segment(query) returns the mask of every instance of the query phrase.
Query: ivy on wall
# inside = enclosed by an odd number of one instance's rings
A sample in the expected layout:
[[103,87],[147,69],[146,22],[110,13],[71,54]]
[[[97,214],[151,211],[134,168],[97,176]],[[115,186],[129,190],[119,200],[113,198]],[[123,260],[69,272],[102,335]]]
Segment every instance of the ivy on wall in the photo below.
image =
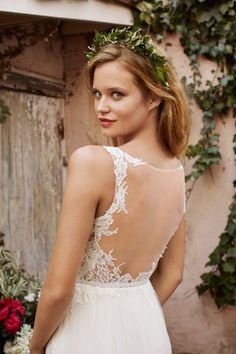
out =
[[[194,185],[204,172],[220,162],[221,156],[219,146],[220,135],[215,132],[217,120],[232,110],[234,118],[236,115],[236,20],[236,0],[172,0],[167,1],[155,0],[144,1],[136,0],[119,0],[135,8],[136,14],[135,20],[136,24],[156,34],[158,44],[164,39],[167,33],[178,33],[184,50],[189,59],[193,75],[193,80],[192,84],[186,84],[186,78],[183,78],[183,83],[202,111],[202,122],[201,137],[196,145],[189,145],[186,154],[187,159],[194,159],[191,173],[185,177],[192,185],[187,191],[188,198]],[[210,255],[210,260],[206,265],[212,268],[201,276],[202,283],[196,287],[199,295],[209,291],[219,308],[228,305],[235,305],[236,277],[236,193],[234,193],[229,210],[227,223],[224,231],[219,238],[219,244]],[[48,40],[58,30],[59,22],[47,21],[42,26],[37,23],[28,29],[20,26],[3,29],[0,34],[0,75],[9,69],[11,59],[22,53],[26,47],[34,45],[41,39]],[[217,67],[214,73],[214,79],[204,82],[204,89],[202,89],[203,79],[200,72],[198,59],[202,55],[216,63]],[[10,113],[8,108],[4,102],[0,99],[0,123],[6,120]],[[236,133],[233,139],[233,149],[236,156]],[[3,44],[5,38],[9,38],[9,47],[5,48]],[[236,188],[236,179],[233,184]]]
[[[202,111],[202,128],[200,132],[201,136],[197,144],[187,146],[186,157],[194,160],[190,174],[185,177],[191,186],[186,192],[188,199],[196,181],[202,176],[204,172],[220,162],[221,156],[219,145],[220,136],[215,131],[217,120],[228,113],[233,111],[233,116],[236,117],[236,23],[236,0],[188,0],[170,1],[152,0],[148,1],[132,0],[121,1],[134,7],[136,11],[135,24],[155,33],[157,42],[160,43],[165,37],[167,33],[177,33],[180,37],[180,42],[186,55],[188,56],[193,76],[193,82],[185,87]],[[212,268],[201,276],[202,283],[195,288],[200,296],[208,290],[219,308],[228,305],[236,305],[236,192],[232,198],[225,230],[219,237],[219,243],[209,257],[210,261],[205,264]],[[200,72],[199,59],[201,55],[216,63],[216,69],[213,73],[213,79],[204,81]],[[233,149],[236,156],[236,133],[233,138]],[[236,180],[232,183],[236,188]],[[186,84],[185,76],[182,83]]]

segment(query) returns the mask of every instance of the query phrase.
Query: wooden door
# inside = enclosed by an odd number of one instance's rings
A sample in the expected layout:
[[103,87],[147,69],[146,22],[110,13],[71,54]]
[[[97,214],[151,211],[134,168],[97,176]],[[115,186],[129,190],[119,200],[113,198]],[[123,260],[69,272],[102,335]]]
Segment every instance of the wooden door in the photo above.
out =
[[45,273],[55,234],[59,214],[62,191],[62,175],[63,171],[61,130],[64,114],[64,99],[36,95],[28,93],[16,92],[4,90],[0,92],[1,96],[10,108],[11,115],[6,122],[0,125],[0,229],[5,235],[4,240],[7,248],[20,251],[21,259],[27,270],[42,277]]

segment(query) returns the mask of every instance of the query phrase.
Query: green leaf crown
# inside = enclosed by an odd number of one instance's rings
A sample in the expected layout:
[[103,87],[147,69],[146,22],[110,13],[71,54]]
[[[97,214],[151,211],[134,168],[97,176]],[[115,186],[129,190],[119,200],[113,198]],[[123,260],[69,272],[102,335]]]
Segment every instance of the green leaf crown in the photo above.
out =
[[156,48],[153,46],[151,36],[147,34],[143,34],[141,29],[134,30],[129,27],[126,27],[121,29],[117,28],[113,28],[109,33],[95,31],[95,36],[91,47],[87,47],[90,49],[86,54],[86,56],[89,61],[94,58],[101,48],[111,44],[123,45],[132,51],[145,58],[149,60],[151,64],[156,75],[156,80],[166,87],[170,87],[167,80],[167,75],[166,58],[158,53]]

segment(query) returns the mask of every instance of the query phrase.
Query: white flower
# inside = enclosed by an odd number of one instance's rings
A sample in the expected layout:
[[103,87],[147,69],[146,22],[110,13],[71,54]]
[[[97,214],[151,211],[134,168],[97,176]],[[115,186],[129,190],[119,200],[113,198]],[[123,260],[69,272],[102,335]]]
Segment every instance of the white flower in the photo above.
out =
[[16,333],[16,336],[13,342],[11,341],[6,341],[4,348],[4,353],[7,354],[30,354],[29,347],[30,342],[33,331],[33,330],[30,325],[26,324],[24,324],[19,332]]
[[34,293],[30,293],[26,296],[24,296],[24,299],[30,302],[34,302],[36,297],[36,294]]
[[38,291],[37,298],[37,302],[39,300],[41,293],[41,289],[39,289]]

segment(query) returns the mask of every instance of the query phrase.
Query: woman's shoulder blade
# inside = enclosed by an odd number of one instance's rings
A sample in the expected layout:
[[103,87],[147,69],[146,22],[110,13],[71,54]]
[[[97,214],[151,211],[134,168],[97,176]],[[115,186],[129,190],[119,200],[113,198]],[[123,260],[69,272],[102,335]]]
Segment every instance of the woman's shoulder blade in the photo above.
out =
[[69,168],[77,168],[75,169],[82,168],[87,169],[89,173],[92,173],[94,178],[98,178],[99,177],[104,178],[109,175],[112,168],[113,164],[111,157],[103,146],[99,145],[86,145],[75,150],[71,155],[69,161]]

